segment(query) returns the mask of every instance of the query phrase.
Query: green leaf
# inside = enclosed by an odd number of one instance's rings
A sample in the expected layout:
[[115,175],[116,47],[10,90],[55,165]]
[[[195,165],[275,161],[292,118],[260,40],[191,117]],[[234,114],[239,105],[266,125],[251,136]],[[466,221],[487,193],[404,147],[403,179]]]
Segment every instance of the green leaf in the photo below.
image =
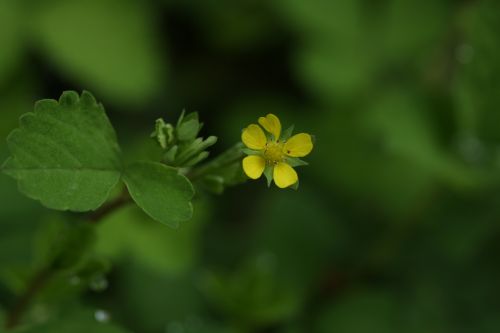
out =
[[119,181],[121,173],[120,151],[114,130],[105,114],[103,106],[97,102],[89,92],[83,92],[80,98],[76,92],[69,91],[63,93],[59,101],[51,100],[42,100],[36,103],[34,112],[23,115],[20,120],[20,127],[11,132],[7,140],[11,156],[2,167],[4,172],[17,180],[20,191],[29,197],[38,200],[48,208],[83,212],[96,209],[107,199],[109,193]]
[[194,195],[194,190],[192,185],[188,179],[184,176],[179,174],[177,169],[154,162],[136,162],[125,169],[124,180],[133,199],[149,216],[158,221],[172,227],[177,228],[181,222],[191,219],[193,212],[193,208],[190,201]]
[[32,27],[33,39],[50,60],[68,76],[120,103],[141,103],[156,93],[162,85],[163,65],[158,43],[155,39],[154,21],[147,5],[139,1],[127,1],[73,0],[71,1],[57,1],[41,6],[36,6],[38,10],[30,21]]

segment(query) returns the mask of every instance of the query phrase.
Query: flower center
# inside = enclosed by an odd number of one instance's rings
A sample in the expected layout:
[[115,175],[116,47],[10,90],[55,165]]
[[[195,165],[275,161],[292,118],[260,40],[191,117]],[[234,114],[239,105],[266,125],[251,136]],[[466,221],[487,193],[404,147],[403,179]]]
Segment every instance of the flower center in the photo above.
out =
[[279,142],[271,141],[273,142],[268,142],[264,151],[264,156],[266,160],[270,163],[276,164],[277,163],[282,161],[284,156],[284,144]]

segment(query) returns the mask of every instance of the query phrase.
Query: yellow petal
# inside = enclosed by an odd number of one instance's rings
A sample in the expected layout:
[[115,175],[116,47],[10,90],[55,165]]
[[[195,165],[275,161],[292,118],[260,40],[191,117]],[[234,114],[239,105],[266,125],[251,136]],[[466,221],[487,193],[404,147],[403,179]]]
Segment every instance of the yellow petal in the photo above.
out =
[[267,131],[273,135],[276,140],[280,139],[281,131],[281,125],[280,121],[277,116],[273,114],[269,114],[265,117],[260,117],[259,120],[259,124]]
[[285,188],[290,186],[294,184],[298,181],[298,176],[295,170],[289,165],[283,162],[281,162],[274,166],[274,171],[273,176],[275,184],[280,188]]
[[295,135],[288,140],[285,144],[284,148],[287,155],[293,157],[303,157],[307,155],[312,151],[313,147],[312,139],[310,135],[305,133],[302,133]]
[[264,149],[267,142],[267,139],[263,131],[259,126],[255,124],[250,124],[247,128],[243,130],[242,137],[243,142],[248,148],[256,150],[260,150]]
[[260,178],[265,169],[266,163],[265,159],[260,156],[253,155],[249,156],[248,156],[243,159],[243,167],[244,171],[248,177],[252,179],[256,179]]

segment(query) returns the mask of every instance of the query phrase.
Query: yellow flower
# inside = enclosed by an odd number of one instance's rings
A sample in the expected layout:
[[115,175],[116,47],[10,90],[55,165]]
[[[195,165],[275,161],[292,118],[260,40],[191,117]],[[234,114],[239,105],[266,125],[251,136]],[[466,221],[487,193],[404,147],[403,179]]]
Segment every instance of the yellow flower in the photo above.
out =
[[259,179],[264,173],[267,178],[269,185],[272,179],[279,188],[286,188],[294,185],[298,183],[298,176],[293,167],[308,164],[298,158],[307,156],[313,150],[313,144],[311,135],[305,133],[301,133],[290,137],[293,127],[282,133],[281,121],[273,114],[269,114],[265,117],[259,117],[258,122],[269,134],[267,135],[258,124],[252,124],[243,130],[242,135],[242,142],[249,148],[244,151],[249,155],[243,159],[243,168],[247,176],[252,179]]

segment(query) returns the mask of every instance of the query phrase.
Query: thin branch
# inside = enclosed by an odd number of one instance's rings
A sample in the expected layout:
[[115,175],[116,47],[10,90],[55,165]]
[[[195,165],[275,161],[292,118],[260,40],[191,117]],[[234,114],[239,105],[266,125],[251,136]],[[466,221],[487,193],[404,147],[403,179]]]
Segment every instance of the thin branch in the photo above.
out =
[[54,273],[54,271],[50,269],[42,269],[33,277],[24,293],[21,295],[6,318],[5,329],[11,329],[17,326],[21,320],[24,314],[29,307],[33,300],[38,294],[43,289]]
[[[31,306],[33,302],[41,291],[42,291],[56,272],[50,265],[47,267],[42,269],[32,278],[23,294],[18,299],[7,316],[5,326],[8,330],[16,327],[21,322],[22,318]],[[99,209],[92,213],[86,218],[89,223],[95,224],[126,204],[131,201],[131,197],[125,191],[122,195],[100,207]]]
[[94,224],[99,222],[107,216],[131,201],[130,197],[125,190],[120,196],[102,206],[97,210],[92,213],[88,216],[87,221]]

